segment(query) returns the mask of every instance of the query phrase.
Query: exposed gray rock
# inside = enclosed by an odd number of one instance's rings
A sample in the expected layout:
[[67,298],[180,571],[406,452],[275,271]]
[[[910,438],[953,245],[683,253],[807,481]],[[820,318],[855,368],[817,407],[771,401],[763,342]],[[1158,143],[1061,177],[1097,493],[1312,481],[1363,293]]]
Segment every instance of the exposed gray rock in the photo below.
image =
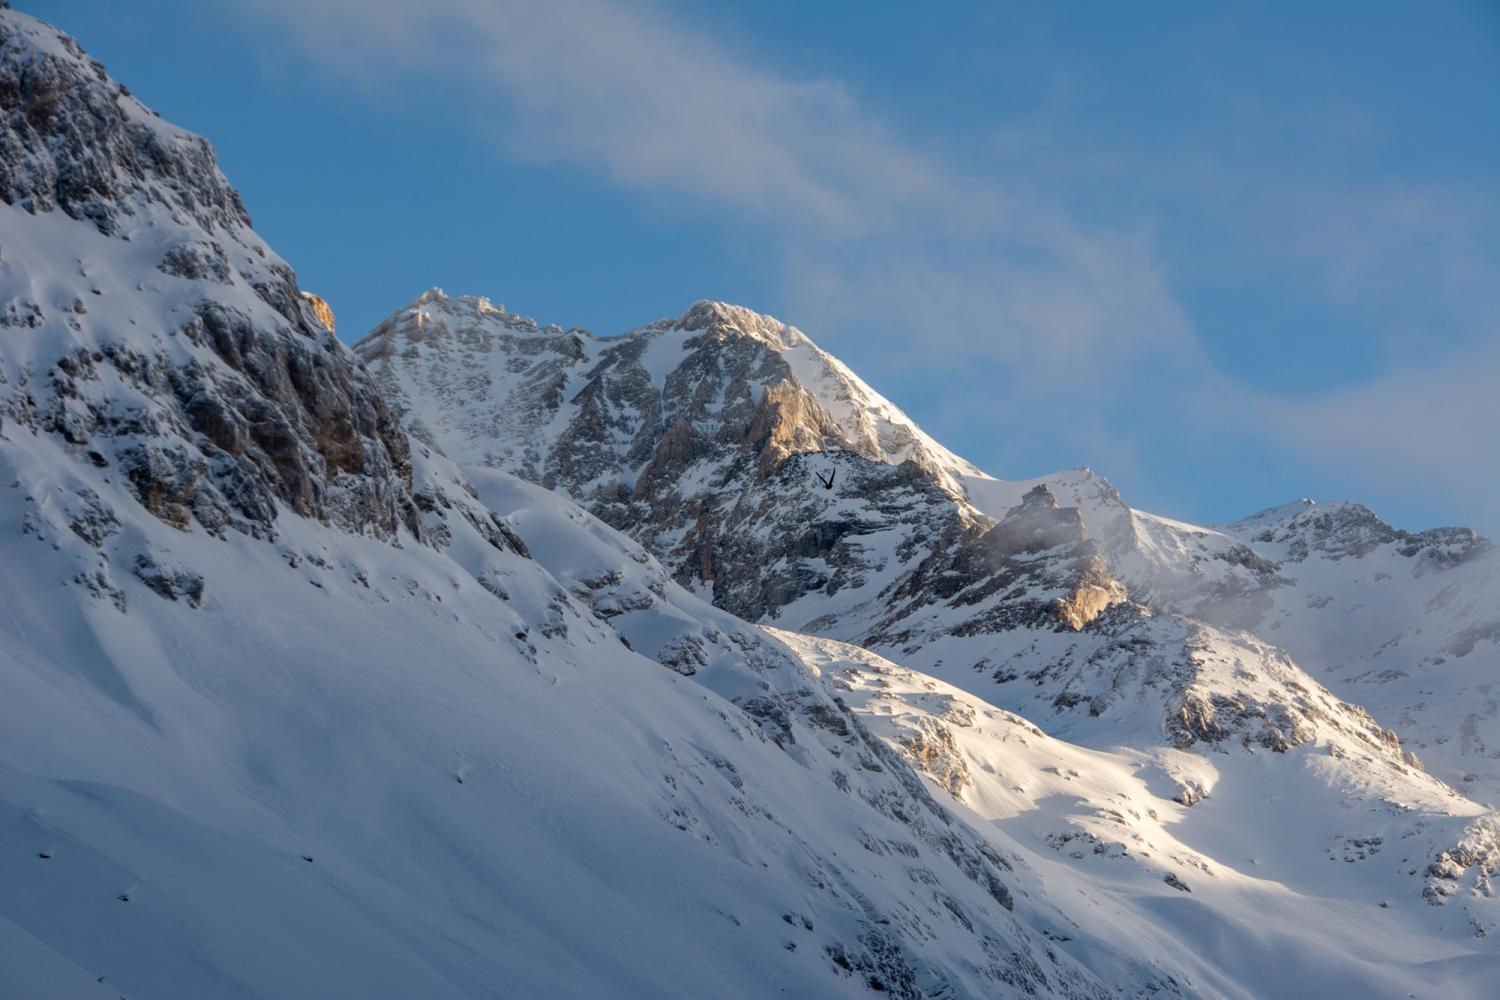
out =
[[[386,539],[419,528],[410,500],[411,470],[407,440],[367,373],[315,318],[316,304],[299,293],[292,270],[276,259],[252,231],[241,201],[223,176],[207,141],[160,122],[64,36],[53,36],[20,20],[5,20],[0,35],[0,201],[33,214],[57,211],[92,223],[101,235],[121,241],[177,233],[158,265],[163,274],[192,284],[192,307],[180,324],[153,331],[121,329],[105,315],[97,325],[80,300],[63,310],[68,326],[90,345],[35,361],[29,384],[0,385],[0,418],[59,435],[99,464],[117,465],[147,509],[173,524],[270,536],[279,508]],[[12,301],[4,311],[10,323],[36,327],[45,315],[36,303]]]

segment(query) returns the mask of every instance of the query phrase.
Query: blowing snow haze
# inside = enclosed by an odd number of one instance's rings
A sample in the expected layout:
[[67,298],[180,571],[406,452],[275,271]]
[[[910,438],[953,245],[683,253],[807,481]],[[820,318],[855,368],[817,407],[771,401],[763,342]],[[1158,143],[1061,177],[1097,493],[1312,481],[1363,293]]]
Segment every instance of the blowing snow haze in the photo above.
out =
[[[645,997],[1490,997],[1499,971],[1500,553],[1470,528],[1402,529],[1359,503],[1298,500],[1211,525],[1150,513],[1089,467],[1017,479],[908,415],[926,401],[896,405],[803,329],[740,305],[683,294],[679,315],[604,334],[537,321],[487,298],[430,288],[405,304],[309,287],[260,234],[208,141],[159,117],[59,27],[0,6],[0,998]],[[454,2],[435,6],[448,26],[511,23],[568,56],[568,29],[550,9]],[[338,76],[402,29],[422,57],[426,16],[374,6],[326,70]],[[668,14],[569,7],[681,72]],[[755,153],[787,171],[765,184],[842,226],[837,184],[803,186],[768,134]],[[1021,417],[976,409],[968,419],[1010,439],[1072,412],[1057,398]],[[739,93],[752,120],[770,72],[740,68],[701,97]],[[536,113],[582,114],[577,82],[530,87]],[[871,142],[851,97],[822,89],[846,129],[827,143]],[[430,264],[389,217],[383,245],[412,278]],[[369,248],[331,212],[316,227],[357,258]],[[315,3],[293,33],[323,28],[345,8]],[[893,156],[923,199],[926,165]]]

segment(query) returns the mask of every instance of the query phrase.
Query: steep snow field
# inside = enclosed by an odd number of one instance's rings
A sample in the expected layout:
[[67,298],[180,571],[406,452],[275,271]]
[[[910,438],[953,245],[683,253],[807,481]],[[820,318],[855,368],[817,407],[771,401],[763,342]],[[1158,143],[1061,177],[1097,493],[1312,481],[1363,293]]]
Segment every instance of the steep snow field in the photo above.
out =
[[[1309,754],[1295,767],[1241,752],[1201,756],[1168,749],[1134,750],[1129,733],[1091,734],[1082,747],[1048,736],[1025,718],[867,651],[829,640],[777,633],[834,683],[872,729],[902,748],[930,778],[971,809],[974,821],[1000,829],[1053,889],[1074,881],[1129,913],[1126,924],[1142,950],[1190,955],[1215,969],[1211,988],[1226,995],[1269,996],[1481,995],[1495,964],[1488,950],[1448,932],[1455,914],[1438,911],[1411,892],[1411,856],[1433,826],[1456,825],[1445,819],[1451,809],[1471,817],[1480,811],[1432,783],[1392,780],[1338,758]],[[1184,775],[1204,794],[1189,806],[1178,800]],[[1342,814],[1324,808],[1330,798],[1344,803]]]
[[[837,787],[818,754],[778,746],[726,699],[624,648],[619,635],[664,631],[653,621],[616,633],[582,608],[541,567],[459,530],[448,556],[410,543],[401,549],[287,519],[278,545],[184,534],[129,510],[129,500],[95,483],[123,515],[117,543],[203,574],[202,607],[165,599],[134,578],[120,580],[127,611],[85,596],[70,578],[88,545],[45,515],[76,497],[77,479],[27,465],[7,446],[5,476],[29,484],[12,488],[3,526],[3,574],[3,844],[0,903],[9,968],[134,996],[770,996],[803,990],[864,992],[866,975],[843,976],[826,949],[846,947],[853,964],[885,920],[934,922],[909,970],[924,984],[976,994],[987,977],[959,973],[1035,948],[1059,994],[1058,966],[994,898],[902,823]],[[929,889],[906,877],[920,863],[1003,952],[987,958],[981,938],[925,914]],[[721,687],[758,687],[754,673],[725,664],[713,676]],[[893,860],[861,849],[869,839],[909,845]],[[0,974],[1,994],[27,996],[25,981]],[[44,525],[22,534],[20,520],[28,507]],[[488,588],[461,564],[483,562]],[[1059,958],[1077,985],[1090,980]]]

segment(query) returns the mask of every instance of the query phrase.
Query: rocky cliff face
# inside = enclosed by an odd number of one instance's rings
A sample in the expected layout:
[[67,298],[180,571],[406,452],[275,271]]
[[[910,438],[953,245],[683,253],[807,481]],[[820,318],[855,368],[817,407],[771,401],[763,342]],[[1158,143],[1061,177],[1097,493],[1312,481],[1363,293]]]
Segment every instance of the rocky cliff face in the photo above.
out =
[[303,289],[300,294],[308,303],[315,317],[329,333],[336,333],[335,317],[331,307],[328,302],[319,296]]
[[[969,551],[995,523],[970,504],[960,480],[983,474],[927,437],[909,419],[796,329],[738,307],[700,302],[682,316],[612,338],[540,326],[476,298],[452,299],[433,289],[355,345],[412,431],[459,461],[504,468],[575,497],[601,518],[643,542],[685,585],[710,595],[719,606],[748,618],[827,614],[827,598],[871,609],[888,601],[948,600],[967,586],[971,603],[999,589],[1015,564]],[[1124,594],[1101,563],[1080,556],[1066,571],[1050,563],[1049,584],[1059,591],[1037,607],[1051,622],[1077,628]],[[942,586],[928,591],[923,581],[942,575]]]
[[[93,464],[115,470],[147,509],[172,524],[272,537],[279,509],[387,538],[420,530],[409,495],[412,473],[406,435],[389,413],[372,380],[316,317],[316,306],[299,294],[294,273],[254,234],[240,198],[219,172],[209,143],[160,121],[66,37],[14,16],[0,28],[0,200],[8,206],[0,278],[0,320],[7,342],[0,371],[0,432],[53,434]],[[58,268],[60,253],[72,253],[72,267]]]
[[1076,508],[1062,508],[1045,485],[1036,486],[973,543],[954,549],[945,559],[929,560],[892,592],[892,612],[868,641],[879,644],[908,642],[909,634],[891,634],[893,625],[931,605],[935,597],[954,610],[964,609],[956,627],[964,634],[1005,631],[1016,628],[1082,629],[1108,608],[1127,600],[1127,589],[1114,578]]

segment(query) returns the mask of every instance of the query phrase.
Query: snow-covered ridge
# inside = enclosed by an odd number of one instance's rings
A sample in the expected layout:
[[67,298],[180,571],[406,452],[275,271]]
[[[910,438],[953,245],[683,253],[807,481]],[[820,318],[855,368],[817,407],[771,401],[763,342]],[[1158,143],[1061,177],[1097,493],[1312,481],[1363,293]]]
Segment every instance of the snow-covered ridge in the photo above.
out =
[[[852,643],[964,690],[966,697],[1020,713],[1046,733],[1120,758],[1152,761],[1163,797],[1182,805],[1216,794],[1219,805],[1197,806],[1202,838],[1159,850],[1241,886],[1220,895],[1215,918],[1253,925],[1262,873],[1226,859],[1221,844],[1268,856],[1278,822],[1229,835],[1225,810],[1257,815],[1256,796],[1296,791],[1296,807],[1318,833],[1277,854],[1275,881],[1336,910],[1364,892],[1349,881],[1310,876],[1330,860],[1365,861],[1393,839],[1406,846],[1401,874],[1378,889],[1404,922],[1442,936],[1427,911],[1453,907],[1466,934],[1485,934],[1497,921],[1487,893],[1500,851],[1494,812],[1500,776],[1490,765],[1495,710],[1471,711],[1485,699],[1480,672],[1495,661],[1493,554],[1485,540],[1461,529],[1403,533],[1356,504],[1291,503],[1229,526],[1199,526],[1132,508],[1107,480],[1084,467],[1021,483],[996,480],[925,445],[918,461],[882,442],[866,387],[793,328],[739,307],[700,302],[685,315],[615,338],[550,335],[548,353],[507,329],[476,333],[457,309],[459,337],[492,353],[491,368],[519,374],[545,363],[549,383],[475,379],[496,397],[491,423],[458,428],[474,412],[462,396],[432,391],[473,360],[430,337],[396,361],[383,349],[374,366],[404,411],[446,424],[445,450],[564,489],[665,562],[675,578],[721,607],[786,628],[785,638],[815,660],[808,633]],[[951,795],[963,791],[937,721],[896,737]],[[1433,698],[1433,678],[1446,660],[1464,659],[1453,694]],[[1054,840],[1113,849],[1099,831],[1053,830]],[[1404,647],[1421,654],[1422,672],[1380,665]],[[496,447],[519,437],[536,451],[535,467]],[[1146,865],[1170,886],[1194,884],[1194,876]],[[1358,830],[1344,828],[1350,809],[1370,817]],[[1445,738],[1460,718],[1464,739]],[[907,441],[931,440],[909,428]]]
[[[939,474],[953,488],[959,476],[984,476],[982,472],[937,443],[896,407],[797,329],[742,307],[704,300],[694,304],[679,318],[659,321],[615,336],[601,338],[577,328],[567,330],[506,312],[480,296],[447,297],[440,289],[428,290],[355,344],[355,349],[378,372],[391,395],[414,406],[411,385],[421,383],[438,390],[467,371],[463,389],[471,395],[440,412],[415,415],[440,447],[460,460],[504,465],[502,454],[473,455],[474,434],[454,425],[454,410],[482,414],[542,379],[576,394],[598,368],[621,370],[637,381],[636,389],[665,390],[672,375],[709,341],[750,340],[767,353],[758,370],[759,388],[790,377],[824,409],[838,431],[838,439],[816,443],[843,446],[872,460],[894,465],[911,459]],[[574,413],[566,391],[559,397],[532,401],[547,406],[550,425],[566,427]],[[527,366],[521,359],[534,352],[568,357],[568,380],[556,382],[557,366]],[[503,441],[507,427],[491,420],[487,429],[491,443]],[[628,479],[633,470],[624,462],[618,472]],[[528,334],[543,342],[525,343]]]
[[1005,845],[959,819],[782,644],[668,586],[659,568],[612,567],[608,531],[554,494],[532,495],[497,472],[484,487],[515,494],[510,525],[453,464],[397,429],[367,373],[316,318],[290,272],[233,211],[223,216],[197,193],[230,192],[200,139],[169,146],[106,75],[50,26],[0,9],[0,91],[5,101],[6,184],[0,215],[0,299],[8,321],[0,341],[0,938],[0,995],[185,997],[776,996],[794,993],[960,997],[1016,990],[1047,997],[1098,997],[1116,987],[1179,994],[1192,970],[1092,944],[1072,955],[1043,933],[1069,919]]

